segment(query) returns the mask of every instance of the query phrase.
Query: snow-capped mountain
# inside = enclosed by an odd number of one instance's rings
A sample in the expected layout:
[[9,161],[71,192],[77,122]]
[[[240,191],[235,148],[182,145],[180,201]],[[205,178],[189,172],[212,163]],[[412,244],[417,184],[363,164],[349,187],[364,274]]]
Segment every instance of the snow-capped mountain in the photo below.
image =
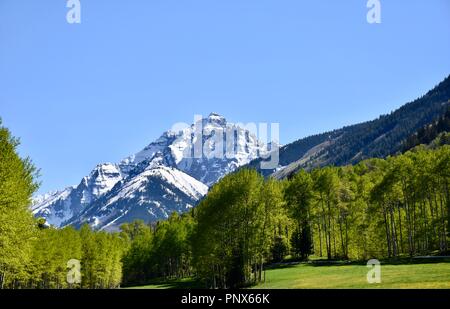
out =
[[138,164],[147,159],[152,157],[158,152],[163,153],[167,165],[175,167],[209,186],[213,184],[223,176],[239,167],[248,163],[253,159],[259,157],[268,152],[263,144],[257,140],[256,136],[249,131],[237,125],[228,123],[224,117],[215,113],[211,113],[208,117],[200,120],[188,127],[180,131],[176,132],[170,130],[166,132],[158,139],[154,142],[150,144],[141,151],[123,160],[118,164],[123,172],[128,172],[134,169]]
[[32,207],[32,211],[35,216],[46,218],[47,222],[55,226],[59,226],[68,219],[76,215],[88,205],[113,188],[116,183],[122,179],[122,174],[116,165],[110,163],[98,164],[90,174],[82,179],[78,186],[72,186],[60,191],[52,192],[35,198]]
[[122,185],[116,187],[106,195],[95,202],[78,215],[65,223],[79,227],[86,222],[96,229],[116,230],[123,223],[139,219],[149,222],[155,221],[162,218],[167,218],[173,210],[180,213],[186,211],[195,206],[198,200],[204,196],[208,190],[207,186],[190,176],[174,168],[162,165],[157,167],[148,167],[133,177],[129,177]]
[[183,212],[194,206],[207,192],[209,187],[225,175],[261,156],[267,153],[266,147],[249,130],[227,122],[225,118],[213,112],[208,117],[199,119],[193,124],[182,129],[166,131],[156,140],[137,153],[129,156],[116,164],[110,163],[99,164],[76,186],[69,187],[61,191],[52,192],[35,198],[31,209],[36,216],[46,218],[47,222],[58,227],[69,225],[79,226],[86,222],[96,229],[117,230],[122,223],[140,219],[149,222],[167,218],[172,211]]
[[66,189],[59,191],[55,191],[47,193],[43,195],[38,196],[33,199],[32,207],[32,213],[37,217],[42,217],[46,218],[47,222],[52,224],[56,226],[60,226],[62,222],[73,216],[74,214],[78,212],[78,209],[75,210],[72,206],[72,199],[71,194],[77,187],[67,187]]

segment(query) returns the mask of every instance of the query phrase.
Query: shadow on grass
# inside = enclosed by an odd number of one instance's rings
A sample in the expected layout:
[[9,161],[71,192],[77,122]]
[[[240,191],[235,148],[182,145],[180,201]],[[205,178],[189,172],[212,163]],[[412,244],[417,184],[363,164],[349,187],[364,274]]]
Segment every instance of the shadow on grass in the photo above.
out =
[[[275,269],[282,269],[294,267],[298,265],[312,266],[315,267],[338,266],[360,265],[363,266],[367,265],[367,260],[348,260],[330,259],[332,260],[324,259],[315,259],[317,260],[301,261],[295,261],[283,262],[266,265],[265,268],[266,270]],[[450,256],[421,256],[411,257],[401,257],[386,259],[380,259],[380,263],[383,265],[404,265],[423,264],[446,263],[450,263]]]
[[158,289],[200,289],[205,287],[197,280],[190,278],[187,279],[181,279],[157,280],[153,280],[142,285],[125,287],[126,288],[135,288],[146,287]]
[[445,263],[450,263],[450,256],[419,256],[415,257],[407,257],[395,258],[380,260],[381,264],[388,265],[401,265],[406,264],[404,265],[413,264],[424,264]]

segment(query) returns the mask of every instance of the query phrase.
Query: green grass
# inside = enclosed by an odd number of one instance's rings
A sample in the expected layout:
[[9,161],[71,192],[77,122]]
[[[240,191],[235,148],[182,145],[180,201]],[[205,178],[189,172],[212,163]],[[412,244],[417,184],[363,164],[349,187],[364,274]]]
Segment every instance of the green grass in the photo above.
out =
[[[312,263],[304,263],[293,265],[283,265],[270,269],[266,270],[266,281],[253,287],[258,288],[278,289],[283,288],[319,288],[321,289],[332,288],[344,289],[349,288],[450,288],[450,259],[429,261],[413,260],[406,259],[395,262],[381,262],[381,283],[368,284],[366,277],[369,268],[363,263],[331,263],[316,261]],[[186,279],[163,282],[154,282],[148,285],[135,287],[141,289],[189,289],[202,287],[199,283],[192,279]]]
[[378,288],[450,288],[450,263],[447,261],[444,262],[411,264],[384,264],[381,261],[381,283],[368,284],[366,276],[369,269],[365,264],[357,265],[322,265],[318,266],[310,263],[272,269],[266,271],[266,282],[256,285],[255,288],[269,288],[273,289],[286,288]]

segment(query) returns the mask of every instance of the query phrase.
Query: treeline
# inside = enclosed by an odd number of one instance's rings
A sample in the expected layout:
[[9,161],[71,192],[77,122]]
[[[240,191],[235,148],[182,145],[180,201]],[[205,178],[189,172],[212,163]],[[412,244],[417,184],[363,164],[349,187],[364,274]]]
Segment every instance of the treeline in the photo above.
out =
[[[114,288],[120,286],[122,275],[122,266],[121,259],[125,246],[125,241],[117,235],[104,232],[93,232],[86,224],[78,231],[71,227],[61,229],[43,228],[36,232],[35,239],[32,243],[30,257],[22,273],[17,273],[14,282],[10,282],[12,287],[39,288]],[[68,261],[78,260],[79,268],[76,264]]]
[[[16,151],[19,141],[11,136],[10,132],[0,124],[0,276],[0,288],[111,288],[119,286],[122,276],[122,265],[121,258],[127,244],[126,239],[117,234],[111,234],[103,232],[93,232],[87,225],[78,231],[72,228],[56,229],[47,227],[43,221],[34,219],[29,208],[31,197],[38,185],[35,181],[37,171],[29,159],[22,159],[18,156]],[[78,260],[80,268],[75,264],[69,261]]]
[[[29,288],[47,289],[78,288],[115,288],[120,286],[122,275],[122,266],[121,259],[125,246],[125,241],[117,235],[104,232],[94,232],[86,225],[79,231],[69,227],[61,229],[48,228],[36,229],[32,232],[33,236],[29,241],[26,251],[20,252],[22,258],[2,265],[0,276],[0,283],[2,288]],[[2,251],[2,261],[5,257],[6,251]]]
[[194,223],[190,213],[180,215],[173,213],[168,220],[158,222],[150,226],[139,220],[121,226],[121,234],[123,238],[128,240],[128,249],[123,258],[123,271],[124,275],[123,282],[125,285],[142,284],[153,278],[162,278],[167,279],[188,277],[192,274],[192,253],[190,243]]
[[305,259],[311,254],[330,259],[349,259],[390,258],[448,252],[450,201],[449,191],[450,171],[450,146],[444,146],[431,150],[422,146],[402,155],[381,159],[370,159],[353,166],[319,168],[309,172],[301,171],[288,180],[278,181],[271,179],[266,180],[255,171],[245,169],[229,175],[212,187],[203,201],[189,213],[180,216],[174,215],[168,220],[149,228],[142,223],[126,224],[123,231],[130,236],[131,247],[123,259],[125,284],[139,284],[154,278],[177,278],[191,276],[201,279],[205,287],[241,287],[264,280],[264,264],[280,261],[288,256],[299,259]]

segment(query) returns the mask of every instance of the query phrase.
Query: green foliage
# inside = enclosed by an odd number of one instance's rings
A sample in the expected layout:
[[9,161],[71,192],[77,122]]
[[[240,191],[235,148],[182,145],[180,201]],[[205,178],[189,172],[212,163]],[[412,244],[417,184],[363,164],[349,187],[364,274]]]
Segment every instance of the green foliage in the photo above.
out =
[[199,277],[205,280],[208,286],[217,287],[236,287],[260,280],[263,262],[270,258],[271,250],[271,245],[279,234],[281,223],[286,219],[284,215],[282,192],[275,180],[264,183],[263,178],[255,171],[245,169],[225,177],[211,189],[206,198],[197,206],[195,218],[197,222],[193,237],[193,256],[195,268]]
[[172,279],[185,277],[192,274],[190,236],[192,232],[194,222],[191,214],[185,214],[181,216],[174,212],[168,220],[158,222],[152,227],[146,225],[141,221],[125,224],[121,226],[122,234],[126,235],[129,242],[129,248],[126,252],[123,258],[124,270],[124,275],[123,282],[125,285],[146,283],[154,278]]
[[72,228],[69,227],[59,230],[52,228],[42,229],[38,232],[36,241],[33,242],[33,248],[30,261],[27,269],[29,274],[27,288],[66,288],[71,287],[67,282],[67,262],[71,259],[76,259],[81,260],[82,253],[80,236],[78,232]]
[[24,280],[26,277],[26,267],[29,262],[33,239],[36,233],[36,229],[32,215],[28,208],[31,196],[38,186],[34,181],[36,170],[29,159],[23,159],[18,156],[17,152],[18,140],[12,137],[10,133],[6,128],[2,127],[0,121],[0,288],[5,287],[13,287],[19,284],[19,280]]
[[294,232],[291,236],[291,243],[293,256],[305,259],[312,253],[312,240],[310,231],[311,211],[311,207],[314,195],[313,192],[313,181],[310,174],[302,170],[293,176],[286,184],[284,192],[284,196],[290,217],[294,220],[295,224]]
[[124,241],[118,234],[102,232],[93,232],[88,225],[84,225],[80,230],[81,244],[82,248],[81,265],[82,280],[81,287],[86,288],[113,288],[119,286],[122,278],[122,266],[121,261],[124,245]]
[[292,234],[290,239],[293,256],[301,258],[302,260],[306,260],[309,255],[313,253],[313,248],[312,237],[310,227],[308,223],[304,225],[296,228]]
[[275,237],[273,245],[271,249],[272,254],[272,258],[271,261],[276,263],[279,262],[283,261],[288,252],[288,247],[286,238],[281,235],[279,235]]
[[167,221],[158,222],[154,231],[153,248],[153,254],[151,258],[155,273],[160,276],[166,278],[177,278],[185,276],[191,272],[191,249],[189,243],[189,237],[192,233],[193,225],[192,217],[188,214],[180,217],[175,211]]
[[206,280],[208,285],[215,287],[235,286],[243,282],[249,274],[249,254],[256,242],[252,234],[253,230],[259,225],[260,205],[258,194],[262,186],[263,180],[257,173],[244,170],[236,174],[232,174],[222,179],[219,183],[212,187],[206,198],[197,206],[196,213],[197,224],[194,231],[193,242],[194,263],[198,276]]
[[[121,258],[125,245],[124,240],[117,235],[103,232],[93,232],[86,226],[81,231],[77,231],[72,228],[56,229],[47,226],[43,218],[34,219],[29,207],[32,195],[39,185],[35,182],[37,174],[35,168],[29,159],[21,159],[17,153],[18,140],[12,137],[9,131],[5,128],[0,126],[0,288],[75,288],[79,287],[100,288],[110,288],[119,286],[122,274]],[[81,260],[82,284],[69,284],[67,279],[68,269],[68,262],[72,259]]]
[[122,234],[125,234],[129,244],[128,249],[123,257],[123,262],[124,274],[123,283],[126,285],[130,283],[139,284],[145,283],[147,280],[151,271],[150,256],[152,248],[152,244],[153,234],[150,227],[139,220],[132,223],[126,223],[121,226]]

